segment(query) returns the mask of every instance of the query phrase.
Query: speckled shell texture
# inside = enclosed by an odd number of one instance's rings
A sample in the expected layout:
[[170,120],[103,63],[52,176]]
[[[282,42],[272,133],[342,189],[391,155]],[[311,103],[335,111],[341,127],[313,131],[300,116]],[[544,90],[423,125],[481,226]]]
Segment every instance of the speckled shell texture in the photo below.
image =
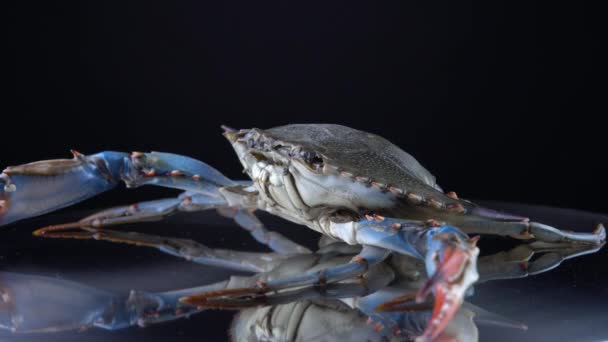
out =
[[351,173],[356,176],[361,176],[403,189],[409,189],[424,184],[441,191],[440,187],[436,183],[435,177],[410,155],[387,140],[377,135],[334,124],[294,124],[264,130],[265,135],[286,142],[297,144],[322,154],[328,163]]

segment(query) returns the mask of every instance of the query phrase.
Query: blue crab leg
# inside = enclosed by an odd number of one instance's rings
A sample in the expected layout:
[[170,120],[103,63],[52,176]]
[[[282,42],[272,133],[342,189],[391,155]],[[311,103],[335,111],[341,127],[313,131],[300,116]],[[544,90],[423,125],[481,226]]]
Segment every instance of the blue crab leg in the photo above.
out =
[[[307,272],[301,275],[290,276],[276,280],[266,281],[260,281],[254,287],[237,288],[209,293],[203,293],[182,298],[181,301],[192,305],[208,307],[216,307],[215,302],[221,303],[221,307],[225,307],[233,305],[240,308],[244,303],[251,302],[253,303],[248,305],[256,305],[257,301],[252,299],[264,298],[266,293],[305,286],[321,286],[362,275],[372,266],[376,265],[385,259],[389,255],[385,249],[368,246],[364,246],[360,253],[352,258],[351,262],[331,267],[323,268],[317,271]],[[247,298],[243,300],[243,296],[255,296],[252,298]]]
[[113,188],[122,180],[129,187],[135,187],[147,184],[152,184],[203,193],[217,193],[219,187],[237,186],[241,183],[229,179],[205,163],[183,156],[173,154],[156,152],[148,153],[134,152],[130,154],[119,152],[107,151],[87,156],[72,150],[74,158],[42,161],[6,168],[0,175],[0,225],[5,225],[12,222],[50,212],[79,202]]
[[101,228],[131,223],[157,221],[177,212],[186,200],[179,198],[168,198],[164,199],[142,202],[131,205],[112,208],[101,211],[75,222],[47,226],[34,231],[34,235],[45,237],[60,237],[60,232],[71,229],[91,227],[94,228]]
[[94,327],[110,330],[121,329],[137,325],[141,326],[173,320],[198,313],[201,309],[180,302],[178,298],[203,291],[212,291],[225,288],[232,284],[229,280],[195,288],[156,293],[141,291],[131,291],[128,296],[98,289],[71,281],[48,277],[6,272],[0,272],[0,330],[6,330],[16,333],[45,333],[74,330],[81,330]]
[[[100,228],[113,225],[144,221],[159,220],[178,211],[194,211],[214,208],[231,217],[242,227],[249,231],[256,240],[267,245],[277,253],[309,253],[310,250],[293,242],[277,233],[268,231],[252,212],[252,194],[244,190],[251,182],[230,180],[209,165],[191,158],[174,154],[157,152],[148,153],[134,152],[130,154],[118,152],[102,152],[88,157],[73,150],[74,158],[69,160],[48,160],[6,168],[0,176],[0,226],[22,219],[46,213],[78,202],[114,187],[122,180],[129,187],[153,185],[187,190],[178,197],[146,202],[106,210],[77,222],[47,227],[37,231],[37,236],[60,237],[63,230],[86,227]],[[87,234],[63,233],[64,237],[83,237]]]
[[246,230],[250,232],[251,236],[257,241],[267,246],[275,252],[283,255],[294,254],[304,254],[311,253],[310,249],[298,244],[284,236],[276,232],[267,230],[263,223],[254,215],[252,210],[240,208],[224,208],[225,210],[219,209],[220,213],[230,218],[234,219],[237,224]]
[[43,214],[74,204],[115,187],[121,179],[120,171],[124,164],[124,158],[129,155],[116,152],[104,152],[85,157],[74,151],[74,158],[42,161],[6,168],[0,175],[0,225],[5,225],[18,220]]
[[606,239],[606,232],[604,226],[600,224],[594,229],[592,233],[586,233],[561,230],[542,223],[530,221],[526,218],[498,213],[488,209],[476,208],[480,210],[471,215],[464,215],[440,216],[436,217],[458,227],[468,234],[474,234],[508,236],[518,239],[535,239],[539,241],[550,242],[566,242],[599,245],[603,243]]
[[66,238],[89,239],[156,248],[162,252],[200,264],[235,270],[251,272],[266,272],[272,269],[286,257],[276,253],[246,252],[223,249],[212,249],[194,240],[174,238],[140,233],[92,228],[83,228],[83,231],[66,233],[60,233],[56,236],[51,235],[50,237]]
[[[232,277],[226,288],[215,291],[205,291],[193,296],[185,296],[182,301],[187,302],[196,297],[196,302],[200,307],[220,309],[241,309],[256,306],[279,305],[309,299],[343,299],[348,300],[355,297],[365,296],[389,285],[395,278],[394,271],[382,262],[371,267],[364,275],[339,282],[306,284],[292,287],[285,287],[280,290],[275,289],[270,293],[263,293],[259,292],[247,294],[251,288],[243,288],[238,285],[256,284],[258,287],[262,284],[261,280],[271,276],[276,276],[276,272],[269,272],[265,274],[259,274],[249,278],[238,278]],[[298,268],[298,263],[302,261],[296,258],[286,260],[283,266]],[[332,257],[330,263],[340,265],[342,257]]]
[[323,298],[324,299],[348,299],[357,297],[366,296],[382,287],[387,285],[394,277],[393,273],[383,270],[369,275],[369,278],[358,278],[352,282],[344,283],[340,282],[328,284],[300,287],[275,293],[261,294],[257,293],[252,296],[247,296],[245,292],[238,288],[228,288],[224,290],[214,291],[205,291],[193,296],[186,296],[180,300],[192,304],[199,304],[198,308],[231,309],[242,309],[257,306],[278,305],[290,303],[298,301]]
[[[230,207],[224,198],[208,195],[184,193],[177,198],[173,198],[144,202],[132,205],[108,209],[94,214],[76,222],[49,226],[34,231],[34,235],[49,238],[75,238],[84,239],[93,237],[93,233],[72,232],[67,230],[82,228],[92,228],[99,229],[122,224],[160,220],[179,211],[194,211],[210,209],[219,209],[221,213],[234,219],[237,224],[249,232],[259,242],[266,245],[274,251],[280,254],[310,253],[310,250],[290,240],[279,233],[268,231],[249,209]],[[115,238],[114,242],[121,242]]]
[[[551,243],[540,241],[536,241],[531,243],[522,244],[506,252],[500,252],[493,255],[483,256],[478,259],[478,270],[480,277],[479,282],[502,279],[506,279],[521,278],[542,273],[551,270],[560,265],[563,261],[580,256],[597,252],[602,248],[602,245],[594,246],[594,245],[563,243]],[[533,255],[540,255],[537,259],[532,259]]]

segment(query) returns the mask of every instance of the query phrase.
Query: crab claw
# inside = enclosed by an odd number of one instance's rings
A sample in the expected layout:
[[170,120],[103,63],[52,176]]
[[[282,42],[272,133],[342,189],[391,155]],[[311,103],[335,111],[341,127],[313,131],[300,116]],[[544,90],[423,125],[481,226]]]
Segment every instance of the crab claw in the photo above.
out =
[[87,156],[73,150],[73,159],[65,159],[45,160],[6,168],[0,172],[0,226],[6,225],[19,220],[44,214],[76,203],[113,188],[118,184],[124,165],[125,154],[109,151]]
[[465,234],[454,228],[447,226],[437,228],[429,237],[426,261],[427,272],[429,279],[416,295],[416,302],[423,302],[430,293],[434,293],[434,303],[432,315],[419,341],[431,341],[437,339],[457,312],[463,302],[466,290],[479,279],[476,264],[479,250],[476,246],[477,238],[468,239]]

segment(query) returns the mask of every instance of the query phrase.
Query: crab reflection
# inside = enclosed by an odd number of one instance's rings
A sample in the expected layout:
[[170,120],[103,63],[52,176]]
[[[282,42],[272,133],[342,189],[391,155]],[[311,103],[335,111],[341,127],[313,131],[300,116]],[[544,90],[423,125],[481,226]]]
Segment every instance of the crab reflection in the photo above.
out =
[[[271,341],[298,341],[313,340],[322,334],[324,340],[409,340],[421,335],[432,314],[432,301],[416,301],[415,295],[426,282],[425,268],[421,262],[403,255],[395,254],[369,269],[364,275],[334,283],[295,287],[274,293],[238,295],[230,291],[260,282],[322,269],[343,263],[359,253],[361,247],[349,245],[324,237],[320,241],[317,253],[283,256],[272,253],[250,253],[224,250],[221,254],[234,259],[238,256],[262,270],[251,276],[233,276],[226,280],[200,287],[157,293],[133,290],[128,294],[117,294],[70,281],[34,275],[0,272],[0,329],[16,333],[46,333],[70,330],[81,330],[92,327],[114,330],[137,325],[144,326],[186,317],[210,308],[242,309],[233,321],[230,332],[236,341],[264,340]],[[558,266],[563,260],[598,251],[601,247],[577,244],[535,242],[518,245],[508,250],[478,258],[479,282],[525,277],[548,271]],[[526,328],[523,324],[484,310],[466,302],[437,340],[477,341],[478,336],[476,324],[482,322],[518,328]],[[203,305],[194,306],[182,298],[202,293],[216,294],[197,301]]]

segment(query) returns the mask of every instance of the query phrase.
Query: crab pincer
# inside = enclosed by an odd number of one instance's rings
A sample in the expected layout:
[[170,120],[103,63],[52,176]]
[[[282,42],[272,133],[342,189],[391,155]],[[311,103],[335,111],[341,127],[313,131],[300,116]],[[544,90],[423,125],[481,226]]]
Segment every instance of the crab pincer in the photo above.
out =
[[462,304],[467,290],[479,278],[476,265],[479,250],[476,246],[477,238],[468,239],[463,233],[461,237],[457,231],[446,225],[434,234],[429,235],[429,248],[426,259],[427,274],[429,272],[429,279],[416,295],[416,302],[423,302],[432,291],[434,295],[434,305],[432,315],[423,334],[419,337],[419,341],[427,341],[436,339],[452,319]]
[[[476,246],[477,237],[470,238],[459,230],[450,226],[440,226],[426,231],[426,249],[424,258],[428,279],[420,289],[414,294],[410,294],[390,300],[377,306],[376,310],[386,312],[415,311],[432,309],[432,314],[423,333],[417,340],[422,341],[434,341],[440,336],[459,309],[463,302],[467,289],[478,280],[477,261],[479,250]],[[432,292],[434,296],[433,304],[427,301]]]
[[0,226],[9,224],[15,221],[44,214],[76,203],[113,188],[118,184],[124,164],[124,154],[117,152],[104,152],[88,156],[72,150],[73,159],[64,159],[46,160],[5,168],[0,174]]

